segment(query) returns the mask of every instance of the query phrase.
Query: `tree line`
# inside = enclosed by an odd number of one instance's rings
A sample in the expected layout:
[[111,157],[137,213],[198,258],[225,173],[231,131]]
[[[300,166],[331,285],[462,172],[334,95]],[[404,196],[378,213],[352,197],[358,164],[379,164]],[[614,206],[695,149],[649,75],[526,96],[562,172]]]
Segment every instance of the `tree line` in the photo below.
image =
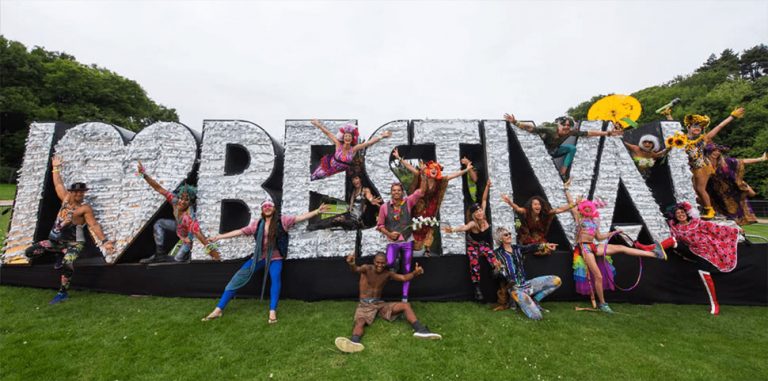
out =
[[[0,114],[0,167],[20,168],[30,122],[57,121],[74,124],[92,121],[101,121],[117,125],[133,131],[137,131],[157,121],[178,121],[178,116],[175,109],[159,105],[149,98],[145,90],[137,83],[105,68],[79,63],[74,56],[65,53],[45,50],[41,47],[28,48],[21,43],[10,40],[0,34]],[[0,172],[0,182],[9,177]]]
[[[673,118],[681,122],[685,114],[703,114],[711,116],[711,128],[728,116],[735,107],[742,106],[746,108],[746,115],[741,119],[733,122],[717,135],[714,142],[731,147],[730,156],[740,158],[758,157],[768,150],[768,46],[763,43],[737,54],[732,49],[726,49],[718,56],[713,54],[698,68],[691,74],[677,76],[668,82],[640,90],[631,94],[640,101],[643,108],[638,124],[643,124],[663,118],[654,111],[675,98],[680,98],[682,102],[673,108]],[[759,195],[755,198],[768,199],[768,165],[762,164],[746,165],[745,181],[751,185]],[[598,95],[568,110],[568,114],[577,119],[586,119],[589,107],[596,101],[606,95]]]

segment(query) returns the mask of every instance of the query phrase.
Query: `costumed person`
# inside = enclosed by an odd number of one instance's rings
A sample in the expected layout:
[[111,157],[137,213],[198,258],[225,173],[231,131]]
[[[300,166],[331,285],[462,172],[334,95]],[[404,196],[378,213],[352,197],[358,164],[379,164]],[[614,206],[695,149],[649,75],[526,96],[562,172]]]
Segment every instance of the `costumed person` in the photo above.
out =
[[709,125],[710,121],[709,116],[692,114],[684,117],[683,123],[687,130],[687,142],[685,146],[685,151],[688,156],[689,163],[693,176],[692,180],[694,189],[703,208],[704,214],[700,217],[703,219],[712,219],[716,215],[706,188],[710,177],[713,173],[712,167],[709,163],[704,153],[704,147],[727,125],[736,118],[741,118],[744,114],[744,108],[739,107],[733,111],[730,115],[714,128],[705,134],[703,133]]
[[572,205],[565,205],[553,210],[547,200],[539,196],[533,196],[527,200],[524,207],[521,207],[512,201],[508,195],[502,194],[501,198],[506,203],[520,216],[521,223],[517,233],[519,243],[524,244],[547,243],[547,235],[552,221],[555,215],[569,210]]
[[414,330],[414,337],[425,339],[442,339],[441,335],[432,332],[418,320],[410,304],[406,302],[385,302],[382,298],[382,291],[385,285],[390,279],[401,282],[407,282],[424,273],[423,268],[416,262],[414,271],[404,274],[399,274],[387,270],[386,264],[387,260],[384,253],[378,252],[375,257],[372,265],[356,266],[354,253],[347,256],[346,261],[351,271],[360,274],[359,289],[359,303],[354,314],[354,326],[351,338],[339,337],[335,339],[335,345],[341,351],[347,353],[361,352],[365,348],[361,341],[366,325],[372,325],[377,315],[386,320],[393,321],[402,313]]
[[[153,235],[156,246],[156,253],[147,258],[140,260],[140,263],[145,264],[170,261],[183,262],[189,261],[193,242],[195,236],[205,247],[206,253],[216,260],[220,259],[216,246],[211,243],[200,230],[199,223],[194,213],[194,207],[196,200],[196,188],[187,184],[182,185],[174,192],[169,192],[147,174],[142,164],[138,161],[137,172],[156,192],[160,193],[173,208],[174,219],[166,218],[158,220],[153,227]],[[182,243],[175,257],[170,259],[163,246],[166,231],[174,231]]]
[[[688,202],[675,204],[667,214],[668,222],[672,236],[678,241],[686,245],[690,252],[708,263],[705,267],[713,266],[718,271],[725,273],[731,272],[737,265],[737,249],[740,229],[735,227],[720,225],[713,222],[701,220],[698,216],[698,211]],[[716,294],[714,282],[709,271],[700,269],[699,274],[710,298],[711,314],[719,315],[719,305]]]
[[352,163],[356,153],[361,150],[382,140],[391,136],[391,131],[385,131],[379,136],[374,137],[365,142],[358,144],[358,140],[359,134],[357,125],[351,124],[347,124],[341,127],[337,135],[330,132],[320,121],[315,119],[310,123],[322,131],[335,146],[335,152],[332,154],[325,155],[320,159],[320,163],[311,176],[311,180],[317,180],[328,177],[348,169]]
[[[406,160],[402,160],[397,149],[393,150],[393,156],[403,164],[406,169],[414,175],[415,180],[411,186],[412,190],[421,188],[423,182],[426,182],[423,198],[415,205],[412,213],[413,217],[434,218],[438,213],[449,182],[469,172],[473,169],[473,165],[468,159],[464,158],[465,168],[445,176],[442,173],[443,167],[437,161],[430,161],[426,163],[421,162],[418,170]],[[414,250],[419,252],[424,250],[424,256],[429,256],[430,249],[434,240],[434,228],[431,226],[423,226],[413,232],[414,242]]]
[[[413,255],[413,242],[410,238],[412,234],[411,223],[413,206],[422,198],[424,188],[418,189],[405,198],[402,184],[394,183],[390,186],[392,200],[380,206],[377,222],[377,230],[389,240],[386,250],[386,265],[394,268],[397,259],[402,258],[401,265],[406,273],[411,272],[411,263]],[[410,283],[407,279],[403,284],[402,291],[402,301],[407,303]]]
[[493,252],[500,265],[500,269],[498,275],[501,280],[498,296],[499,305],[493,310],[498,311],[508,309],[510,304],[509,297],[517,304],[528,318],[535,320],[541,320],[543,310],[540,305],[541,300],[559,288],[562,282],[558,276],[552,275],[541,276],[528,280],[524,267],[525,256],[534,253],[550,253],[556,249],[557,244],[551,243],[542,243],[523,245],[512,245],[512,233],[507,228],[499,227],[494,233],[496,242],[500,246]]
[[469,220],[466,224],[455,227],[446,226],[443,229],[445,233],[466,232],[466,253],[469,258],[469,268],[471,281],[474,287],[474,297],[476,301],[480,302],[484,300],[480,285],[480,269],[479,256],[483,255],[491,266],[498,272],[500,268],[500,265],[493,253],[493,243],[491,228],[490,224],[487,219],[485,212],[489,190],[492,182],[488,179],[482,198],[481,204],[474,203],[468,208]]
[[707,189],[713,206],[716,211],[735,221],[739,225],[744,225],[756,223],[757,219],[748,202],[748,197],[753,197],[757,194],[744,180],[745,165],[767,161],[766,152],[760,158],[740,159],[732,158],[725,155],[731,148],[711,143],[705,146],[704,153],[714,172],[708,183]]
[[572,136],[581,137],[590,137],[617,136],[623,134],[623,130],[620,129],[612,131],[581,131],[575,128],[576,123],[573,118],[566,116],[559,117],[552,123],[546,122],[539,126],[533,124],[528,122],[519,122],[513,114],[505,114],[504,117],[506,121],[515,126],[532,133],[539,135],[543,141],[545,146],[549,153],[553,158],[564,157],[564,161],[559,171],[562,178],[566,180],[568,170],[572,164],[576,151],[576,146],[569,144],[563,144],[563,142]]
[[[653,252],[624,246],[604,243],[595,244],[596,239],[600,241],[610,238],[612,232],[603,235],[599,230],[600,225],[598,208],[604,205],[601,201],[594,202],[585,199],[578,202],[577,207],[571,210],[577,226],[576,243],[573,254],[573,263],[574,277],[577,293],[593,297],[595,293],[599,299],[598,310],[608,313],[614,313],[605,300],[604,289],[614,290],[614,281],[615,271],[610,256],[617,254],[624,254],[634,256],[666,260],[667,256],[660,243],[656,243]],[[573,203],[569,192],[565,192],[569,203]]]
[[347,230],[354,230],[364,228],[363,217],[368,204],[378,207],[383,203],[380,197],[374,197],[372,193],[368,187],[363,187],[361,176],[356,174],[352,176],[351,180],[353,188],[348,201],[348,211],[334,217],[326,219],[314,225],[311,230],[325,229],[337,226]]
[[84,226],[87,224],[90,231],[97,239],[96,243],[105,253],[110,254],[114,251],[114,242],[108,241],[94,215],[92,207],[84,201],[85,194],[89,189],[85,183],[77,182],[71,184],[69,188],[65,187],[60,173],[63,160],[55,155],[52,159],[53,168],[52,174],[55,191],[62,204],[47,240],[40,241],[33,244],[25,250],[25,256],[31,260],[39,257],[46,253],[52,253],[56,255],[56,263],[53,267],[60,271],[60,286],[58,292],[49,304],[54,305],[69,299],[68,291],[74,272],[74,263],[85,247],[85,239]]
[[477,202],[477,185],[479,178],[478,174],[471,161],[465,156],[460,161],[464,169],[465,168],[470,168],[466,174],[466,178],[468,187],[468,191],[473,203],[474,202]]
[[271,199],[267,199],[261,203],[261,218],[253,221],[245,227],[212,237],[214,242],[224,239],[232,238],[244,235],[253,236],[256,244],[252,255],[233,276],[227,285],[215,309],[202,320],[207,321],[221,317],[224,309],[239,289],[246,285],[257,271],[266,268],[262,284],[262,298],[268,274],[271,282],[268,324],[278,323],[276,313],[281,287],[281,274],[283,262],[287,255],[289,236],[287,232],[296,224],[314,217],[327,210],[327,206],[323,204],[315,210],[296,216],[280,216]]
[[659,140],[656,136],[649,134],[645,134],[639,140],[639,144],[636,145],[623,141],[628,150],[640,173],[644,179],[648,179],[651,174],[652,169],[655,165],[657,160],[665,156],[669,149],[669,147],[662,149]]

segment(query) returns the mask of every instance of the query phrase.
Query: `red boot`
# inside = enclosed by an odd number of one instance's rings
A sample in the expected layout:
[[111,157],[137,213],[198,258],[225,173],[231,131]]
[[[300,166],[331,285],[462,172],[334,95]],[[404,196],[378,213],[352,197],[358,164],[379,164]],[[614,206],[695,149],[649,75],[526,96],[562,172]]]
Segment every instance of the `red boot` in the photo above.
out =
[[716,294],[714,282],[709,272],[699,270],[698,272],[704,284],[708,294],[710,300],[711,308],[710,313],[713,315],[719,315],[719,305]]
[[[675,238],[670,236],[661,242],[660,243],[663,249],[667,250],[671,248],[677,248],[677,243]],[[648,251],[653,252],[657,246],[654,244],[650,244],[648,245],[637,242],[634,243],[634,247],[644,251]]]

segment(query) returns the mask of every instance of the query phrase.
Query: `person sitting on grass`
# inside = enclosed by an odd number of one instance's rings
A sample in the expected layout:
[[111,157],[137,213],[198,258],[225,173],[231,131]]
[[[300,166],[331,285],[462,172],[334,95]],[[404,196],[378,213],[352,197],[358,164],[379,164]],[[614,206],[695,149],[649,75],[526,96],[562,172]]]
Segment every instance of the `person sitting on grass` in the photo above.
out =
[[351,338],[341,337],[336,338],[335,343],[336,347],[343,352],[348,353],[361,352],[365,347],[360,341],[364,333],[365,326],[373,323],[377,315],[389,321],[394,321],[402,312],[414,330],[414,337],[426,339],[442,339],[441,335],[432,332],[418,320],[409,303],[405,302],[384,302],[381,297],[384,286],[390,279],[402,282],[408,281],[425,272],[422,267],[416,262],[414,271],[404,275],[388,270],[386,266],[387,261],[386,256],[382,251],[375,255],[373,264],[359,266],[355,265],[355,257],[354,253],[347,256],[346,261],[352,271],[360,274],[359,291],[360,301],[355,312],[353,329]]
[[524,269],[525,256],[530,254],[539,253],[549,254],[556,249],[557,244],[551,243],[541,243],[522,245],[512,244],[512,233],[504,227],[498,227],[495,232],[495,240],[499,246],[494,252],[497,260],[501,265],[497,275],[501,280],[500,288],[498,293],[499,305],[493,310],[498,311],[508,309],[513,303],[509,302],[508,296],[512,297],[513,302],[518,304],[525,315],[529,318],[535,320],[541,320],[543,308],[539,304],[544,298],[559,288],[562,283],[560,277],[553,275],[539,276],[529,280]]

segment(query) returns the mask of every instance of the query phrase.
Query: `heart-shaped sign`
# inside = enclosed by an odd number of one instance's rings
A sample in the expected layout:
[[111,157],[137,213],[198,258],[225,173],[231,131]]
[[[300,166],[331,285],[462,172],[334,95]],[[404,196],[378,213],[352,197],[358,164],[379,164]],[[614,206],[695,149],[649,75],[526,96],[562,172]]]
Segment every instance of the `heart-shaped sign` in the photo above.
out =
[[141,177],[135,175],[137,162],[141,161],[149,175],[167,190],[172,191],[184,181],[192,170],[197,156],[197,142],[190,129],[178,123],[158,122],[144,129],[134,136],[129,144],[125,146],[123,136],[130,140],[131,134],[105,123],[85,123],[72,128],[56,145],[55,151],[63,160],[62,177],[66,185],[76,182],[85,182],[90,189],[86,195],[86,202],[92,206],[96,218],[108,239],[116,242],[114,252],[110,255],[102,253],[108,263],[114,263],[166,200],[151,188]]

